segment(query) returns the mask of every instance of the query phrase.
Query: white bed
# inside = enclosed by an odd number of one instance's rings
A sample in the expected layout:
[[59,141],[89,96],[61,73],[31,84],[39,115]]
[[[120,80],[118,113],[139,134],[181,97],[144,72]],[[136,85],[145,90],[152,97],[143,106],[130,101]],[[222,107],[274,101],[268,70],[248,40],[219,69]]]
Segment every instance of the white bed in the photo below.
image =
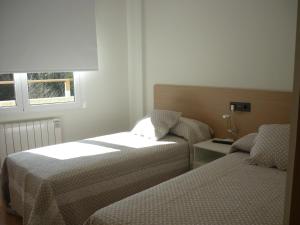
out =
[[254,165],[250,165],[244,160],[250,156],[246,153],[236,152],[217,160],[204,166],[175,178],[168,181],[99,210],[89,218],[85,225],[156,225],[160,224],[167,225],[265,225],[281,225],[283,220],[285,185],[286,172],[272,168],[266,168]]
[[23,225],[54,225],[80,225],[95,211],[116,201],[162,182],[185,172],[189,169],[189,144],[184,139],[170,135],[158,141],[146,139],[128,132],[114,134],[90,139],[31,150],[10,155],[5,160],[2,170],[2,189],[7,206],[23,217]]

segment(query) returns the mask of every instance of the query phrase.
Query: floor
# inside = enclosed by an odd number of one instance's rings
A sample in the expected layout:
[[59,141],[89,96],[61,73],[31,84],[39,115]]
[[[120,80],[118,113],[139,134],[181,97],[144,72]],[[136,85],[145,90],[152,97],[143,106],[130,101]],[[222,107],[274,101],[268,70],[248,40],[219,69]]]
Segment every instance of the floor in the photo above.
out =
[[19,217],[13,216],[6,213],[4,204],[2,199],[0,199],[0,225],[22,225],[22,219]]

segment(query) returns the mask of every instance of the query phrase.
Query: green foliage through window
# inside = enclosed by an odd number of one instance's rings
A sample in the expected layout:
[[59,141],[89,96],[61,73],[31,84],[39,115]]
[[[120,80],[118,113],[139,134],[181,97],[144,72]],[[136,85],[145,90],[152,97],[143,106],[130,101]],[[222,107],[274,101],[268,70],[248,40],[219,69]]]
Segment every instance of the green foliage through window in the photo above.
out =
[[0,74],[0,101],[6,101],[15,100],[16,97],[15,96],[14,79],[13,74]]
[[71,72],[66,72],[62,73],[27,73],[29,98],[31,99],[42,98],[65,97],[69,95],[70,96],[74,96],[74,88],[73,73]]

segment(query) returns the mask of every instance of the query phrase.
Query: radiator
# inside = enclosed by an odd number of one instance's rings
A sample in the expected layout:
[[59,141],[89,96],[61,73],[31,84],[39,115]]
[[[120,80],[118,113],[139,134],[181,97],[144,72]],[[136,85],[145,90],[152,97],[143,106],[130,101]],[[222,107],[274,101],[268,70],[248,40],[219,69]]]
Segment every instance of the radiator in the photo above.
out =
[[53,119],[47,119],[31,121],[21,121],[17,122],[7,123],[0,124],[0,152],[1,166],[5,157],[10,154],[34,148],[56,144],[60,143],[62,142],[61,129],[61,124],[60,119],[55,118]]

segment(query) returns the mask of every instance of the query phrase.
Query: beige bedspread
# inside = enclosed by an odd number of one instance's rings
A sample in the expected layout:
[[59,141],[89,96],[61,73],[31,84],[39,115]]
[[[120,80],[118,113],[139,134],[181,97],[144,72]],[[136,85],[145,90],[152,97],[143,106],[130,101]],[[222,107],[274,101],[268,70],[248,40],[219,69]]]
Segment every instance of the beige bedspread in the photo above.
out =
[[174,136],[169,136],[160,141],[151,141],[125,132],[106,136],[37,149],[10,155],[5,161],[2,171],[2,188],[7,205],[23,217],[23,224],[28,225],[81,225],[93,213],[98,209],[108,205],[123,198],[157,184],[187,171],[189,167],[189,154],[188,143],[182,139]]
[[92,216],[88,220],[84,225],[203,225],[281,225],[283,221],[285,182],[286,173],[276,169],[264,168],[247,164],[244,159],[249,156],[244,153],[234,153],[188,173],[180,176],[106,207],[98,211]]

